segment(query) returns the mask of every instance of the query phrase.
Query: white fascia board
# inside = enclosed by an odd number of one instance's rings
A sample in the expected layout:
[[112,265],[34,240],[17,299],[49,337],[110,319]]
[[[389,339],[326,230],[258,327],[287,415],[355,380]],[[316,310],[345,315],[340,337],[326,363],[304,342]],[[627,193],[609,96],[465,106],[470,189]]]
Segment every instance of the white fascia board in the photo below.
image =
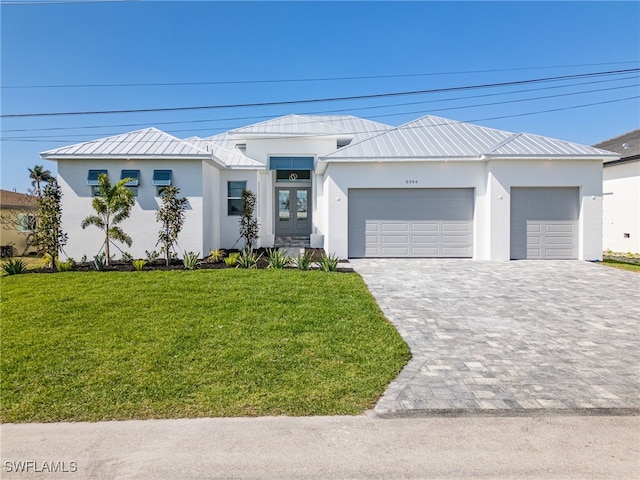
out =
[[484,160],[530,160],[534,161],[538,160],[561,160],[584,161],[603,161],[608,159],[611,160],[620,159],[619,155],[582,156],[576,155],[494,155],[489,154],[481,156]]
[[150,156],[146,155],[101,155],[93,156],[85,154],[69,155],[48,155],[44,152],[39,155],[44,159],[53,161],[62,160],[94,161],[109,160],[146,160],[150,161],[157,160],[174,160],[178,161],[183,160],[210,160],[215,161],[210,154],[184,155],[177,156],[171,155],[154,155]]
[[483,159],[477,156],[464,156],[460,157],[378,157],[356,158],[350,158],[346,157],[340,158],[332,157],[320,159],[318,160],[316,173],[323,174],[330,163],[354,164],[355,163],[361,164],[368,163],[386,163],[390,165],[400,163],[427,163],[465,161],[465,162],[474,161],[482,161]]

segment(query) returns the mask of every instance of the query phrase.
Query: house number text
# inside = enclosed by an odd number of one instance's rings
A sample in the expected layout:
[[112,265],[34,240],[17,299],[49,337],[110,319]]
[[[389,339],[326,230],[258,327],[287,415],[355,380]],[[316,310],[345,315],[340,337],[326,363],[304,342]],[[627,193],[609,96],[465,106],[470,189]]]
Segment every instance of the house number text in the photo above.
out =
[[417,184],[418,182],[418,180],[410,179],[405,180],[405,183],[408,184]]

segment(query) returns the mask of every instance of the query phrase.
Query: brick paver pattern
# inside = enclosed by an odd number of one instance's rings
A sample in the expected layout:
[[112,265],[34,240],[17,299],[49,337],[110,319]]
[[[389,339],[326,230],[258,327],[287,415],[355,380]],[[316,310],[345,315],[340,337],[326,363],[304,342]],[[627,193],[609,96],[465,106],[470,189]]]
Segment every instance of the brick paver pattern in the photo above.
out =
[[375,412],[382,415],[391,414],[462,412],[527,413],[531,411],[640,410],[640,275],[593,263],[577,261],[534,261],[492,262],[446,259],[360,259],[351,261],[354,269],[361,274],[385,315],[396,327],[411,349],[413,357],[376,405]]

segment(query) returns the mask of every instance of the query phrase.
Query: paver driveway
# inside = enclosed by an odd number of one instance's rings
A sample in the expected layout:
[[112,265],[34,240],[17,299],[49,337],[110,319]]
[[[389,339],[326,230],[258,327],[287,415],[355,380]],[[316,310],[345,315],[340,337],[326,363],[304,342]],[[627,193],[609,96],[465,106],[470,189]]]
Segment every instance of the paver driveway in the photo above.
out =
[[533,412],[640,413],[640,275],[592,263],[576,261],[538,261],[492,262],[440,259],[362,259],[352,261],[353,268],[363,277],[384,313],[395,325],[412,350],[413,358],[387,390],[374,410],[381,415],[416,413],[428,414],[488,412],[513,414]]

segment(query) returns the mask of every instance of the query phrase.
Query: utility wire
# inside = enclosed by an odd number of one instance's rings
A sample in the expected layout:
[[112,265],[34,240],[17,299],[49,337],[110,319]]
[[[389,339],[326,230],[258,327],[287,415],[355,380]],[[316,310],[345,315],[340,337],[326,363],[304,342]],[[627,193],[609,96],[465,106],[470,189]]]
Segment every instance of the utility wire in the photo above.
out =
[[548,69],[629,64],[639,64],[638,60],[632,61],[596,63],[544,66],[503,69],[470,70],[464,71],[419,73],[379,75],[328,77],[288,79],[253,80],[216,81],[194,82],[169,82],[147,83],[114,83],[94,84],[20,85],[6,85],[0,86],[3,89],[43,89],[50,88],[54,89],[65,88],[91,88],[132,87],[185,86],[226,85],[257,84],[290,83],[318,82],[356,80],[402,78],[456,75],[467,74],[490,73]]
[[503,82],[422,90],[365,95],[294,100],[267,102],[260,102],[241,104],[228,104],[197,106],[115,110],[70,112],[29,113],[19,114],[1,114],[0,118],[22,118],[64,116],[111,114],[142,113],[203,110],[214,109],[226,109],[246,107],[260,107],[320,103],[353,100],[358,100],[428,94],[461,91],[486,88],[491,88],[547,82],[612,75],[618,75],[639,72],[640,68],[628,69],[549,77],[507,82]]
[[[624,81],[638,79],[640,76],[628,76],[626,77],[575,83],[568,85],[558,85],[516,90],[505,92],[488,93],[475,95],[469,95],[462,97],[453,97],[414,102],[408,102],[339,109],[307,111],[299,113],[305,115],[330,114],[389,108],[413,105],[429,104],[489,97],[511,95],[522,93],[568,88],[577,86]],[[2,133],[49,131],[82,130],[103,128],[146,127],[150,123],[127,123],[125,124],[114,124],[88,125],[65,127],[26,128],[19,129],[3,129]],[[162,125],[175,125],[216,122],[228,121],[251,120],[255,121],[273,118],[273,115],[255,115],[251,116],[231,117],[222,118],[193,120],[153,122],[155,126]]]
[[[550,109],[491,117],[479,118],[461,121],[448,121],[443,123],[431,125],[428,127],[443,126],[464,123],[474,123],[509,118],[521,117],[554,112],[563,111],[594,106],[621,102],[631,100],[640,99],[640,95],[603,101]],[[349,132],[350,134],[365,133],[372,134],[377,133],[381,134],[393,129],[400,129],[407,130],[421,128],[425,126],[416,126],[412,127],[408,125],[400,125],[400,126],[382,130],[369,130],[365,132]],[[315,137],[324,136],[321,134],[316,134],[312,135],[297,135],[293,137],[286,136],[278,137],[282,139],[293,138]],[[44,140],[30,139],[26,138],[21,140],[13,140],[11,141],[32,142],[42,143]],[[74,141],[73,140],[47,140],[47,142],[69,143]],[[0,140],[5,141],[10,139],[1,138]]]
[[[635,88],[639,86],[638,84],[629,85],[575,92],[518,99],[476,104],[446,107],[435,109],[429,109],[429,113],[483,107],[525,102],[539,100],[554,98],[559,98],[572,96],[631,88]],[[369,116],[368,119],[406,115],[419,114],[425,114],[424,110],[418,111],[408,111],[395,113],[391,113]],[[5,137],[5,139],[11,139],[11,140],[31,138],[56,138],[60,135],[30,135],[28,136],[19,136]],[[68,138],[80,138],[87,137],[91,135],[106,136],[113,135],[108,133],[86,134],[67,135]],[[203,131],[210,131],[211,129],[180,129],[171,131],[175,133]],[[302,122],[296,121],[296,124],[307,124],[317,123],[317,121],[312,120],[308,122]]]

